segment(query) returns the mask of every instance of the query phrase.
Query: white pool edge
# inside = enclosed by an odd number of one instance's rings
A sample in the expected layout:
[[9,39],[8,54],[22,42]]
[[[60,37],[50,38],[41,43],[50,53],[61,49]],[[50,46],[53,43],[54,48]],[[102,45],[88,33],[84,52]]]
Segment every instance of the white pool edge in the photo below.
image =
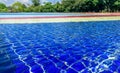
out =
[[0,24],[17,24],[30,23],[53,23],[66,22],[82,22],[95,21],[109,21],[116,20],[120,20],[120,16],[112,16],[108,17],[84,17],[86,18],[82,17],[78,17],[68,18],[70,17],[66,18],[41,18],[27,19],[0,19]]

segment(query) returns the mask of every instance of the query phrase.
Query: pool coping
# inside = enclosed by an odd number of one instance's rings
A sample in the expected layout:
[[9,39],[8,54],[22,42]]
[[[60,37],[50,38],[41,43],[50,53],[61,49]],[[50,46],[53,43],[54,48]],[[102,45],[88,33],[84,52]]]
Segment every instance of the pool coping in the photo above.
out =
[[94,21],[107,21],[116,20],[120,20],[120,13],[97,13],[99,14],[95,13],[97,14],[93,13],[96,15],[88,16],[41,16],[35,17],[37,16],[29,17],[14,17],[4,18],[0,18],[0,24],[4,24],[5,22],[5,24],[18,23],[48,23],[63,22],[79,22]]

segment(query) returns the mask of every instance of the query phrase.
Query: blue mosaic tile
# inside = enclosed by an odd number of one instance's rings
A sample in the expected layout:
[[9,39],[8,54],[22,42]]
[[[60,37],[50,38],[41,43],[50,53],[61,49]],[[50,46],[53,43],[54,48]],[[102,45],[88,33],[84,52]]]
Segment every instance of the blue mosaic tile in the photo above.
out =
[[118,66],[114,64],[113,64],[109,66],[110,70],[114,72],[117,70]]
[[69,69],[68,68],[67,73],[76,73],[78,72],[72,69]]
[[120,65],[120,60],[116,60],[114,61],[115,65]]
[[80,71],[86,67],[80,62],[77,63],[75,63],[72,67],[76,69],[78,71]]
[[117,71],[119,73],[120,71],[120,66]]
[[113,73],[111,71],[107,70],[104,71],[100,73]]
[[17,24],[0,24],[0,73],[120,73],[120,21],[99,21],[95,22],[77,22],[57,23],[46,23],[26,24],[21,24],[23,25]]
[[86,69],[81,72],[79,73],[93,73],[87,69]]

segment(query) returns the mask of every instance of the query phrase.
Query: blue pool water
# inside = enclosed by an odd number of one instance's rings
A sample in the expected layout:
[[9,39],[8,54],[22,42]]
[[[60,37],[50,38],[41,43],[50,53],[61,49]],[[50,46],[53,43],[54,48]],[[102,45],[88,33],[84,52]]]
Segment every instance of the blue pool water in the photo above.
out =
[[57,23],[47,23],[27,24],[22,24],[18,25],[12,24],[0,24],[0,73],[120,73],[120,21],[106,21],[100,22],[96,21],[98,22],[77,22]]

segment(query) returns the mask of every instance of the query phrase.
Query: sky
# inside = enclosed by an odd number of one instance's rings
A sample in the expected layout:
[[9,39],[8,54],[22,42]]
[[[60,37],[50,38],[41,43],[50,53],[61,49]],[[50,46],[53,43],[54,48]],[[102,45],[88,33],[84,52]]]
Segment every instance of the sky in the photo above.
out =
[[[31,0],[0,0],[0,2],[1,2],[7,5],[8,6],[9,6],[15,2],[18,1],[25,4],[31,4]],[[41,3],[48,2],[56,3],[57,1],[61,1],[59,0],[41,0]]]

